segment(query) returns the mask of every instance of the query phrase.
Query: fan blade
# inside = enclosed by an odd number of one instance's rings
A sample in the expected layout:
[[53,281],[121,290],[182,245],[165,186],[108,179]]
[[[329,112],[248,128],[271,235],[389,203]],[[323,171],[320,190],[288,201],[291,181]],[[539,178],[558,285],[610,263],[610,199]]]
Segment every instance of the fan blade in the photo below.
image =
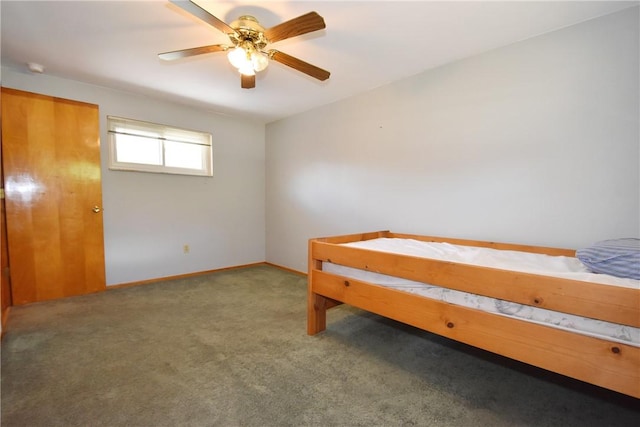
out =
[[276,50],[269,50],[269,57],[274,60],[295,69],[319,80],[323,81],[329,78],[330,72],[327,71],[303,61],[297,58]]
[[168,0],[172,3],[179,7],[185,11],[207,23],[221,31],[226,34],[231,34],[236,33],[236,30],[231,27],[224,22],[213,15],[192,1]]
[[249,76],[242,74],[241,75],[241,87],[244,89],[248,89],[255,88],[255,75],[251,75]]
[[227,50],[230,46],[223,45],[217,44],[219,45],[211,45],[192,48],[168,52],[162,53],[158,55],[160,59],[169,61],[197,55],[223,51]]
[[265,30],[265,36],[270,43],[272,43],[289,38],[297,36],[322,29],[326,27],[325,23],[323,18],[315,12],[310,12],[308,13]]

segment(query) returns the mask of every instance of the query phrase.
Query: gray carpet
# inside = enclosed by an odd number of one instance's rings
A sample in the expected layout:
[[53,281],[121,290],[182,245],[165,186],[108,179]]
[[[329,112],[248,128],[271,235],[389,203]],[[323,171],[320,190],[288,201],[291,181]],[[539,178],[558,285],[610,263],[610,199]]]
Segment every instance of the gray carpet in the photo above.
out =
[[2,426],[471,426],[633,426],[640,418],[640,401],[514,362],[346,306],[330,310],[328,330],[311,338],[305,332],[306,278],[266,265],[209,274],[205,276],[112,290],[103,293],[13,308],[2,345]]

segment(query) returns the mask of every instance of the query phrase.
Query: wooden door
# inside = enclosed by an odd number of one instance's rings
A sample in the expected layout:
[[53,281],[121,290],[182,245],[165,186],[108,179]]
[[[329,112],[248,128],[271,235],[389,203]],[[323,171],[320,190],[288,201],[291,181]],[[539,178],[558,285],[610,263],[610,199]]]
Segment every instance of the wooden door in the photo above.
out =
[[98,106],[10,89],[2,88],[2,155],[5,190],[6,216],[12,300],[15,305],[105,290],[104,246],[103,230]]

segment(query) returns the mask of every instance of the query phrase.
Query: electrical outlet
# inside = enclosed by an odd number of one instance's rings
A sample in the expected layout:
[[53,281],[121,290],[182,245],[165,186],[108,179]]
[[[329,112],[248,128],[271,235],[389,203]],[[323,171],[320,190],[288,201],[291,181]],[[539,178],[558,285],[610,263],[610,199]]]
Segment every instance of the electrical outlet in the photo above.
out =
[[184,254],[188,254],[190,252],[190,248],[188,244],[184,244],[186,245],[183,245],[183,252]]

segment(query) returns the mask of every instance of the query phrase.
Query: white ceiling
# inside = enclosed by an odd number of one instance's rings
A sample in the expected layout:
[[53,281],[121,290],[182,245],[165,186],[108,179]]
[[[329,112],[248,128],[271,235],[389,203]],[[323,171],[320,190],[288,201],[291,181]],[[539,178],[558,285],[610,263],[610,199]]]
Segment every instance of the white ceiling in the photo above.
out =
[[453,61],[636,5],[638,1],[504,1],[500,2],[484,1],[217,1],[195,0],[199,4],[227,24],[244,14],[254,15],[266,28],[314,10],[325,18],[327,29],[275,43],[272,47],[332,72],[329,80],[321,82],[276,62],[256,77],[256,89],[240,89],[240,77],[227,61],[224,53],[215,53],[169,62],[158,60],[157,53],[217,43],[229,44],[225,35],[164,0],[142,1],[2,1],[0,5],[2,46],[1,51],[2,65],[28,73],[25,63],[34,62],[44,65],[46,74],[171,100],[226,114],[269,122],[345,98]]

